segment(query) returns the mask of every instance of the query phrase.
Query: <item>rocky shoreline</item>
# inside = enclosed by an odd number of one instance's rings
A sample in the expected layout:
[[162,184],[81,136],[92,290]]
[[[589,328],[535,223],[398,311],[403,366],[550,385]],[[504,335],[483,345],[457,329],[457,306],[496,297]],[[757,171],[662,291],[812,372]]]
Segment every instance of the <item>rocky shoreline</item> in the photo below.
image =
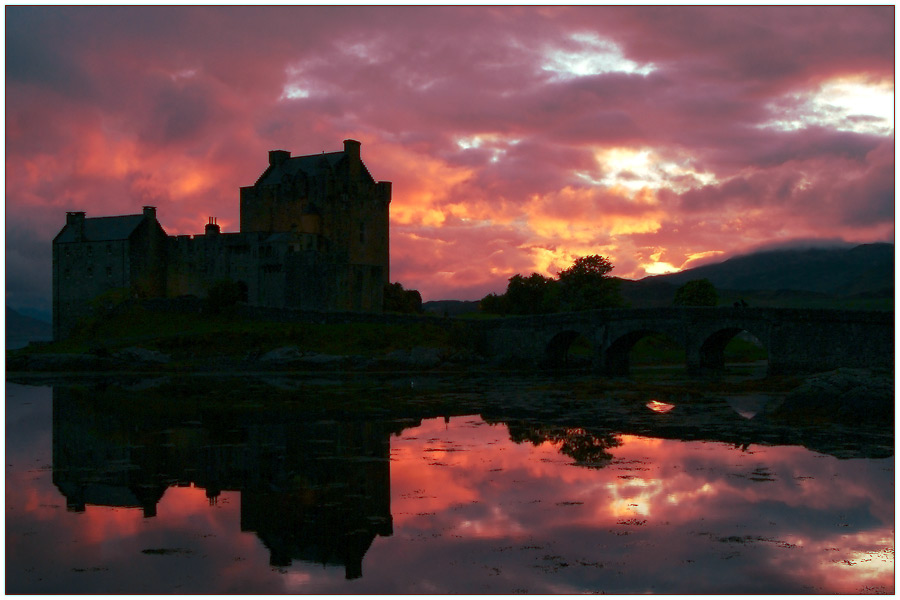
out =
[[359,371],[396,369],[407,370],[436,369],[488,365],[488,360],[472,352],[426,347],[415,347],[408,350],[397,350],[381,356],[335,355],[302,350],[297,346],[284,346],[266,352],[252,351],[239,358],[220,355],[195,355],[176,360],[171,356],[161,352],[138,347],[130,347],[114,352],[102,350],[86,353],[18,353],[7,356],[7,373],[32,372],[116,372],[120,371],[158,373],[163,372],[244,371],[301,371],[342,370]]
[[874,422],[894,423],[894,375],[880,374],[864,369],[843,368],[807,376],[800,385],[789,392],[779,406],[763,417],[785,423],[808,424],[818,422],[838,422],[850,425],[865,424]]
[[[335,355],[302,350],[296,344],[265,351],[252,351],[240,358],[218,355],[190,355],[176,359],[162,352],[138,347],[130,347],[113,352],[102,349],[86,353],[65,353],[15,352],[7,356],[7,376],[14,378],[55,374],[104,375],[128,374],[152,376],[179,374],[230,373],[301,373],[451,372],[479,371],[515,365],[498,365],[472,352],[418,346],[407,350],[396,350],[381,356]],[[782,387],[783,401],[758,418],[784,423],[809,424],[819,422],[836,422],[850,425],[877,422],[892,424],[894,419],[894,374],[855,368],[840,368],[835,370],[802,376],[797,379],[798,384],[787,392]],[[766,389],[766,380],[760,380],[760,388]],[[693,382],[702,389],[703,381]]]

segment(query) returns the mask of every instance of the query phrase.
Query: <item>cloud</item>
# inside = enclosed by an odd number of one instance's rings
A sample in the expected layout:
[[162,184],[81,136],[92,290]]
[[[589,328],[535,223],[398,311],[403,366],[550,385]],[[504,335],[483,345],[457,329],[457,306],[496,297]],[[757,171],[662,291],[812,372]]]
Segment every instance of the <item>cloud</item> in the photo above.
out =
[[[618,276],[641,277],[654,261],[687,266],[699,255],[724,255],[771,241],[805,237],[873,241],[893,238],[893,123],[885,120],[885,99],[893,96],[894,7],[321,7],[10,7],[7,13],[7,226],[33,232],[36,243],[49,245],[68,210],[86,210],[89,215],[137,213],[142,204],[154,204],[168,233],[199,233],[207,216],[217,216],[227,231],[238,228],[238,187],[251,184],[266,166],[266,151],[283,147],[296,155],[338,150],[343,138],[361,139],[363,159],[376,179],[393,181],[392,279],[422,291],[425,298],[471,298],[502,289],[512,272],[552,272],[581,254],[603,253],[611,256]],[[12,277],[6,295],[14,300],[28,285]],[[17,253],[19,236],[6,245]]]

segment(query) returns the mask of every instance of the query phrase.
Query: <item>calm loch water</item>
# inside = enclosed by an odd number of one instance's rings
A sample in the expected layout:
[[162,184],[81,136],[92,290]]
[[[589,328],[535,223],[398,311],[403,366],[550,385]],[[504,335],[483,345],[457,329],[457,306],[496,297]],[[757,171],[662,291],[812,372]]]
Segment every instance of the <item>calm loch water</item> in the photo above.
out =
[[860,436],[833,426],[799,429],[762,423],[753,417],[775,400],[767,396],[695,397],[685,393],[651,397],[641,391],[578,392],[569,380],[496,378],[461,380],[450,378],[336,381],[282,378],[258,383],[201,381],[70,382],[54,386],[6,385],[6,592],[11,593],[771,593],[894,593],[894,464],[892,439]]

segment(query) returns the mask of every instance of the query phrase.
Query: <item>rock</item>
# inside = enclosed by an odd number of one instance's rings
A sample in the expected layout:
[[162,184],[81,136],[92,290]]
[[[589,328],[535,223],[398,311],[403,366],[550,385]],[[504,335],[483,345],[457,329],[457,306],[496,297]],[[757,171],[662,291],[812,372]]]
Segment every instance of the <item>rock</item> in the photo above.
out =
[[262,362],[287,363],[296,361],[303,357],[303,355],[297,346],[289,346],[274,349],[262,355],[259,359]]
[[460,350],[446,357],[445,361],[449,363],[460,365],[481,365],[487,362],[485,358],[470,350]]
[[130,363],[147,363],[164,364],[170,362],[171,358],[167,355],[161,352],[138,347],[129,347],[113,354],[113,358]]
[[352,360],[352,357],[337,355],[320,354],[318,353],[311,352],[303,355],[299,360],[301,364],[317,366],[326,366],[337,365]]
[[383,360],[377,362],[385,366],[397,366],[405,368],[411,368],[424,369],[438,367],[443,361],[443,352],[441,349],[428,347],[415,347],[409,350],[397,350],[386,355]]
[[409,357],[409,362],[410,366],[418,368],[431,368],[439,366],[442,361],[443,353],[441,349],[428,347],[415,347],[410,350]]
[[893,423],[894,411],[894,391],[893,378],[885,375],[875,375],[865,369],[839,369],[807,378],[805,382],[790,392],[780,406],[766,415],[769,419],[798,424],[829,422],[855,424],[889,425]]
[[262,355],[258,360],[270,366],[288,367],[293,368],[313,367],[317,368],[342,366],[346,363],[351,362],[356,358],[349,356],[324,354],[313,352],[303,352],[296,346],[289,346],[275,349]]
[[7,359],[7,371],[44,371],[48,372],[91,371],[111,369],[114,363],[110,358],[103,358],[88,354],[63,354],[48,353],[44,354],[36,354],[15,356]]

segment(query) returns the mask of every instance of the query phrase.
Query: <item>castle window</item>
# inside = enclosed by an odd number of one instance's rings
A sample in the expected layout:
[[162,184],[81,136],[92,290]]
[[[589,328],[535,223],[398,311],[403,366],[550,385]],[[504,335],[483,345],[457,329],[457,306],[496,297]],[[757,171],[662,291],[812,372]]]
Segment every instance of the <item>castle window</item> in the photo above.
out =
[[107,277],[111,277],[112,275],[112,268],[108,266],[106,268],[106,273]]
[[93,253],[93,249],[92,246],[87,246],[87,253],[88,257],[91,257]]
[[91,266],[90,265],[87,269],[87,275],[88,277],[92,277],[93,275],[93,267]]
[[108,255],[112,255],[112,246],[111,244],[107,244],[106,249],[107,249],[107,253]]
[[365,244],[365,240],[366,228],[364,221],[363,223],[360,223],[360,227],[359,240],[361,244]]

